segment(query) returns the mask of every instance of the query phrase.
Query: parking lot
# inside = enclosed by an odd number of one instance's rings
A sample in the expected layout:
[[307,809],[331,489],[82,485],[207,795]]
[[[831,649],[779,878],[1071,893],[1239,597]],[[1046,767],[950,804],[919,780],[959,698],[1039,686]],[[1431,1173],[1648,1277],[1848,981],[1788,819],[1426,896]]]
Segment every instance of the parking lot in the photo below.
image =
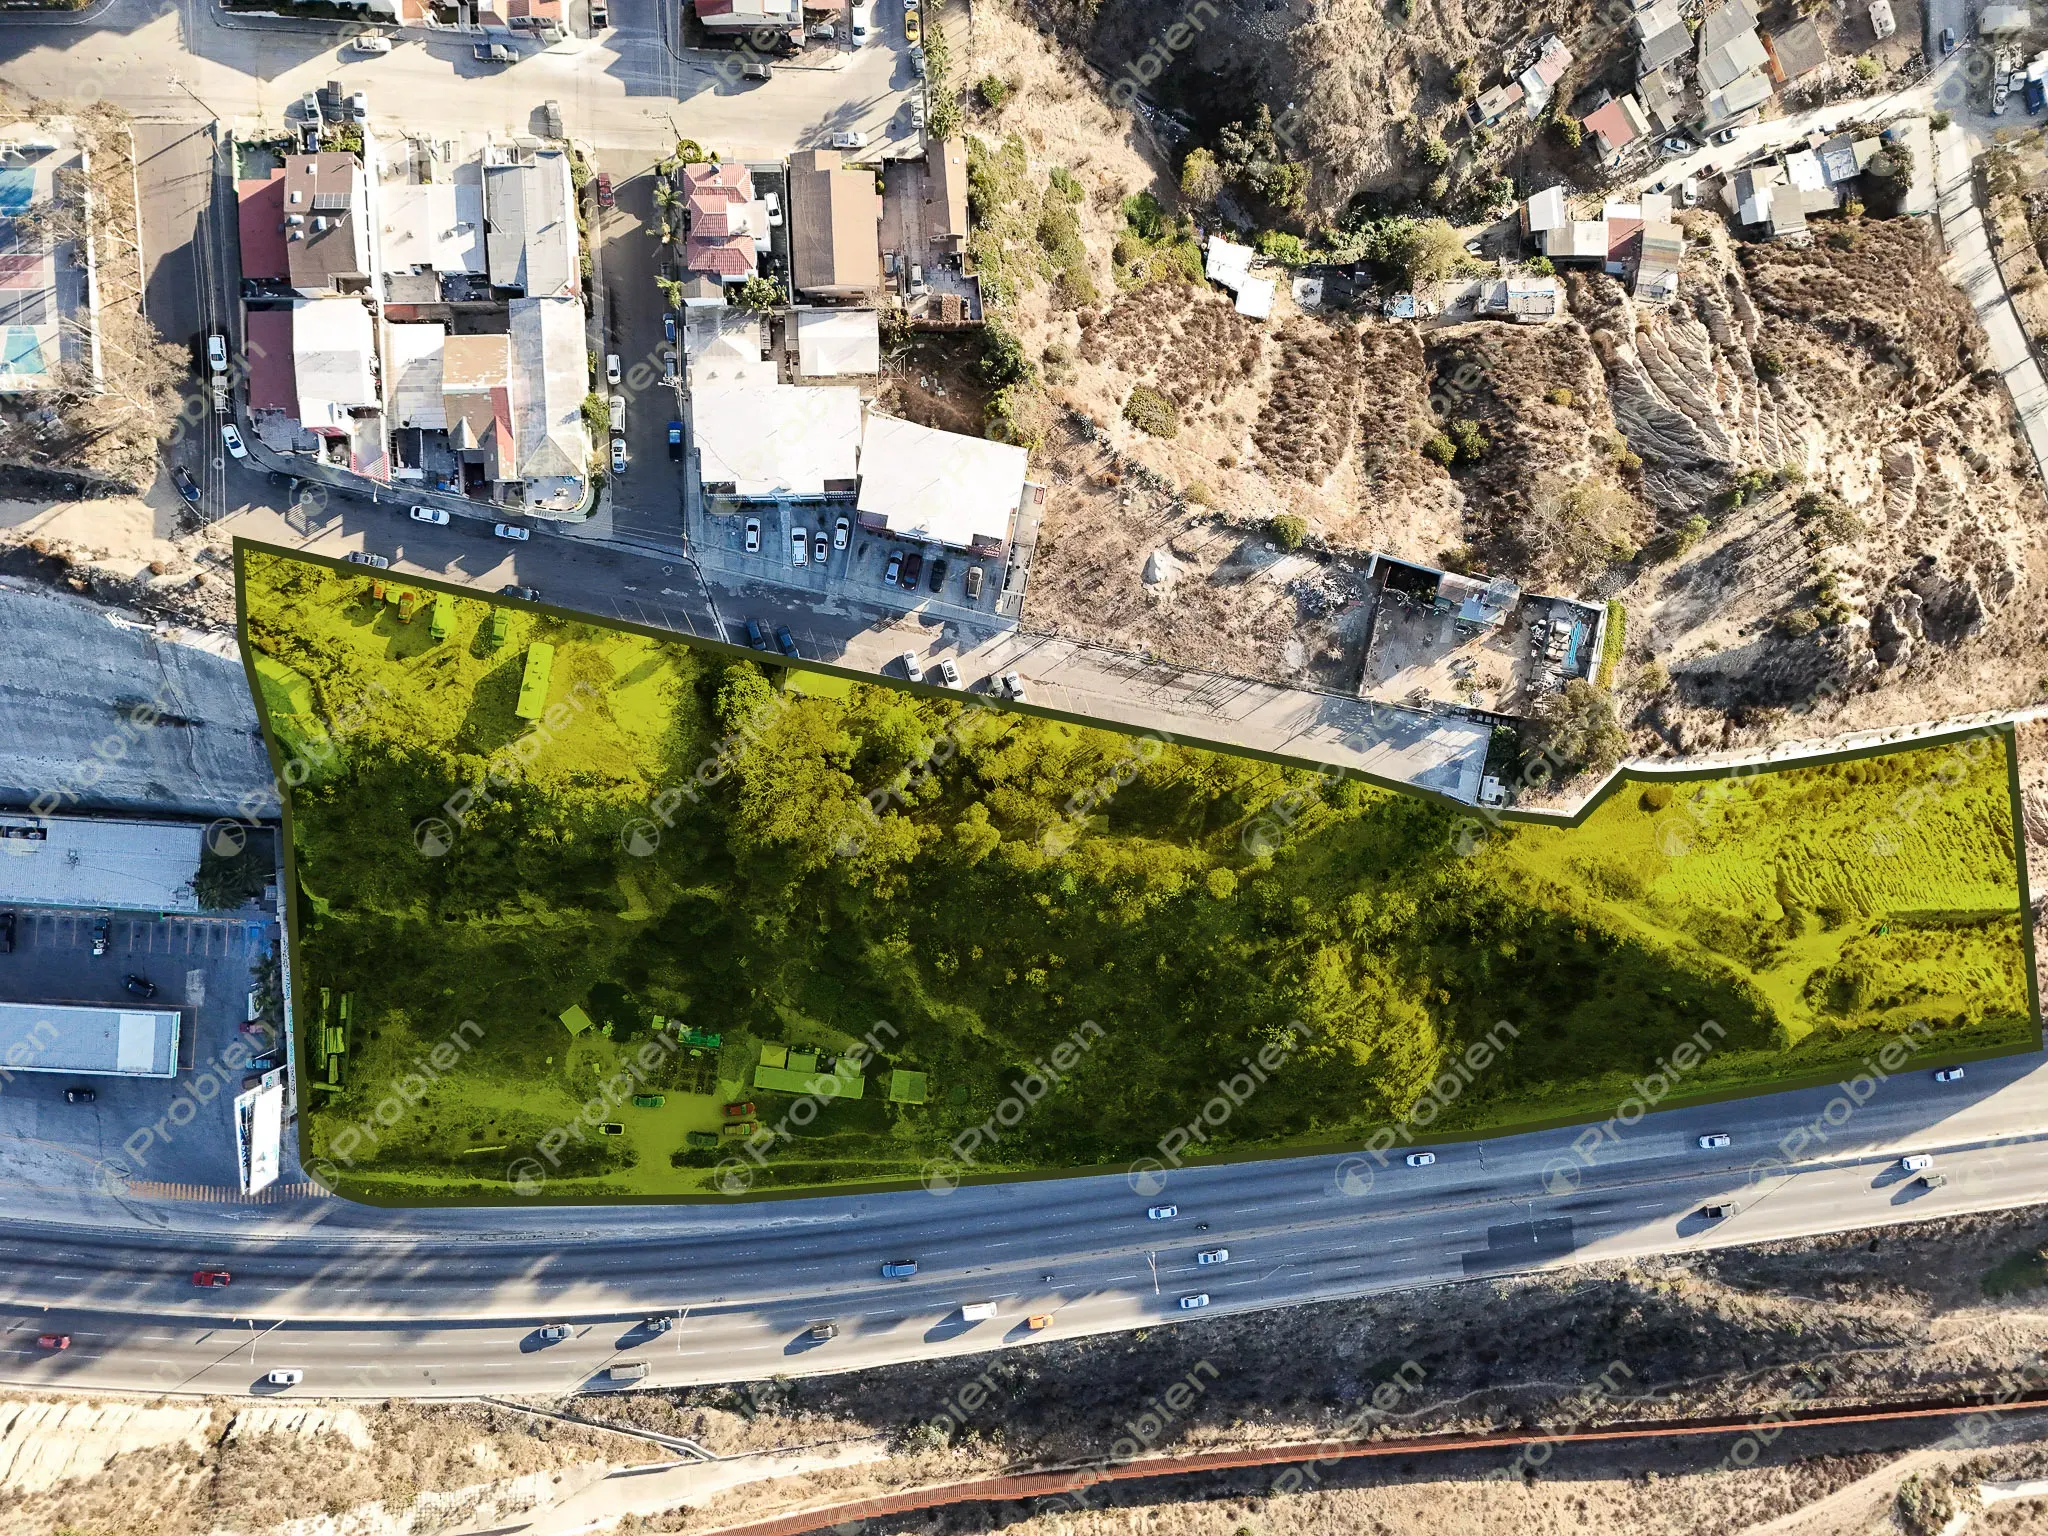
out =
[[[169,1080],[19,1071],[0,1083],[0,1138],[25,1142],[24,1177],[62,1189],[89,1186],[102,1179],[102,1166],[135,1179],[234,1189],[239,1179],[232,1127],[232,1103],[247,1069],[221,1059],[246,1019],[252,967],[272,944],[275,924],[253,914],[217,918],[161,918],[112,914],[107,954],[91,954],[94,911],[17,910],[14,950],[0,956],[0,1001],[110,1005],[139,1002],[122,985],[128,974],[144,978],[159,990],[147,1007],[181,1009],[179,1077]],[[88,1085],[96,1096],[91,1104],[66,1103],[65,1089]],[[180,1098],[198,1105],[181,1126],[166,1117]],[[159,1124],[163,1130],[137,1151],[123,1146]],[[288,1131],[285,1160],[297,1167]]]

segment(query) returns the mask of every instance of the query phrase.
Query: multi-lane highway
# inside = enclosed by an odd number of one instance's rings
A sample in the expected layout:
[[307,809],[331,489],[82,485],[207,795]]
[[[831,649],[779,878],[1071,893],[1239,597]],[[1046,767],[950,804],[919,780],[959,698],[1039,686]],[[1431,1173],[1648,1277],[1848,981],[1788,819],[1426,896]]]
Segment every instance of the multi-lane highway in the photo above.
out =
[[[1436,1147],[1432,1167],[1355,1154],[1014,1184],[709,1209],[642,1207],[386,1212],[329,1201],[295,1207],[156,1207],[7,1187],[0,1240],[0,1378],[34,1386],[200,1393],[260,1392],[269,1369],[304,1370],[299,1392],[333,1397],[601,1390],[611,1364],[645,1361],[651,1387],[856,1367],[1204,1316],[1178,1307],[1181,1296],[1208,1294],[1208,1315],[1559,1265],[1888,1224],[2029,1203],[2048,1178],[2048,1062],[2030,1055],[1970,1065],[1962,1082],[1938,1085],[1923,1064],[1883,1080],[1650,1115],[1589,1142],[1587,1127]],[[1897,1165],[1905,1152],[1930,1152],[1946,1183],[1933,1189]],[[202,1290],[190,1278],[196,1267],[228,1268],[232,1285]],[[997,1301],[995,1321],[965,1323],[962,1303]],[[881,1263],[915,1257],[915,1279],[883,1280]],[[554,1319],[572,1324],[571,1338],[546,1344],[535,1329]],[[814,1345],[808,1325],[830,1319],[839,1336]],[[1198,1266],[1198,1249],[1227,1247],[1228,1263]],[[69,1334],[68,1351],[38,1349],[43,1332]],[[1699,1136],[1728,1133],[1728,1148],[1701,1150]],[[1717,1221],[1701,1208],[1726,1201],[1740,1209]],[[1025,1320],[1049,1311],[1055,1322],[1040,1335]],[[665,1333],[642,1325],[658,1313],[675,1320]],[[1172,1219],[1147,1219],[1160,1203],[1178,1207]]]

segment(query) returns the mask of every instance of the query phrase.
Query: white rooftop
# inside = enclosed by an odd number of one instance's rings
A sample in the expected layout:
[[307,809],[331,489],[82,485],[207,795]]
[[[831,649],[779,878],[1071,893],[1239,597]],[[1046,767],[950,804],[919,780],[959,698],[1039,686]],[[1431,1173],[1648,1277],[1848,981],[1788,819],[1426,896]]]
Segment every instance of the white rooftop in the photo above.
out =
[[134,820],[0,815],[0,905],[123,910],[163,914],[201,911],[191,885],[200,865],[203,829],[199,824]]
[[1565,189],[1562,185],[1556,185],[1535,194],[1528,200],[1528,228],[1532,234],[1563,226],[1570,222]]
[[861,419],[860,390],[851,386],[744,385],[693,390],[694,441],[700,457],[700,478],[706,488],[730,484],[741,497],[816,496],[824,494],[827,482],[854,483],[858,472]]
[[173,1009],[149,1009],[97,1006],[0,1003],[0,1058],[11,1071],[166,1078],[176,1075],[179,1013]]
[[1025,448],[943,431],[869,412],[862,444],[858,510],[897,536],[933,540],[955,548],[1006,544],[1024,491],[1029,456]]
[[870,309],[799,311],[797,317],[800,374],[810,377],[878,374],[880,361],[878,313]]
[[292,343],[300,422],[307,427],[346,430],[352,425],[351,410],[378,405],[372,369],[373,341],[370,313],[359,299],[336,297],[296,301],[292,306]]
[[394,426],[432,430],[445,429],[448,425],[443,394],[445,329],[441,324],[393,323],[386,325],[385,385],[387,412]]
[[1235,307],[1238,313],[1257,319],[1265,319],[1270,315],[1277,285],[1273,279],[1247,277],[1239,284]]
[[482,274],[486,269],[483,189],[479,181],[456,184],[381,184],[378,193],[382,217],[382,264],[386,270],[424,269],[443,274],[467,273]]
[[1211,235],[1207,246],[1206,277],[1234,290],[1247,278],[1255,253],[1252,248],[1230,242],[1217,235]]

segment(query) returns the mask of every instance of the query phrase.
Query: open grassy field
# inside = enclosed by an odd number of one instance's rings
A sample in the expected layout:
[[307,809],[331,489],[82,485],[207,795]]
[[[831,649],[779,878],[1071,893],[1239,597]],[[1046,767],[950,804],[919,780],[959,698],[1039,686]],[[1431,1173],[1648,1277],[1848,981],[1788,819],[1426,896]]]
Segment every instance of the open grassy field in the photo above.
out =
[[[1460,811],[1358,781],[1037,716],[964,696],[833,677],[468,596],[418,603],[404,585],[244,546],[245,636],[290,801],[305,1162],[343,1194],[382,1201],[709,1196],[1048,1169],[1120,1166],[1142,1156],[1255,1155],[1357,1142],[1431,1098],[1435,1134],[1605,1114],[1684,1040],[1705,1044],[1673,1098],[1746,1091],[1845,1070],[1909,1021],[1928,1021],[1928,1062],[2034,1044],[2007,743],[1999,734],[1783,772],[1622,786],[1575,827],[1478,827]],[[1234,1077],[1228,1115],[1186,1130]],[[1455,1096],[1431,1086],[1463,1061]]]

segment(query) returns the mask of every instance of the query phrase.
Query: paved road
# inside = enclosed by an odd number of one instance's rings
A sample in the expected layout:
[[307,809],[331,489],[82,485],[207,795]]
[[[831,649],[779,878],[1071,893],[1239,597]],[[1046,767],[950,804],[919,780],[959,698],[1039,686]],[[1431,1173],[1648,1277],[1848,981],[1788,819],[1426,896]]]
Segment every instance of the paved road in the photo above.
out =
[[[1923,1067],[1843,1091],[1816,1090],[1628,1119],[1586,1159],[1570,1152],[1579,1129],[1440,1146],[1434,1167],[1324,1157],[1082,1179],[790,1202],[740,1209],[556,1209],[386,1213],[331,1200],[301,1207],[183,1208],[171,1233],[165,1207],[126,1208],[99,1197],[10,1187],[0,1233],[0,1378],[20,1386],[223,1393],[257,1391],[261,1373],[285,1365],[307,1371],[306,1392],[326,1396],[604,1389],[599,1373],[621,1360],[646,1361],[650,1386],[848,1369],[895,1360],[968,1353],[1029,1341],[1028,1314],[1054,1312],[1054,1337],[1188,1319],[1177,1299],[1207,1293],[1212,1314],[1430,1284],[1571,1262],[1743,1243],[2027,1203],[2048,1175],[2048,1069],[2033,1055],[1970,1065],[1965,1082],[1940,1086]],[[1930,1191],[1895,1167],[1902,1151],[1932,1151],[1948,1185]],[[188,1276],[199,1264],[229,1267],[230,1289],[197,1289]],[[913,1281],[882,1281],[879,1264],[910,1256],[921,1265]],[[532,1331],[549,1318],[573,1323],[572,1338],[545,1346]],[[996,1300],[995,1321],[964,1324],[962,1302]],[[61,1356],[38,1351],[36,1335],[55,1328],[74,1340]],[[838,1323],[839,1338],[814,1347],[803,1333],[822,1317]],[[1699,1215],[1701,1205],[1731,1198],[1742,1209],[1719,1223]],[[1227,1246],[1227,1264],[1199,1267],[1198,1249]],[[1700,1151],[1697,1136],[1730,1133],[1729,1149]],[[666,1334],[640,1326],[655,1313],[681,1317]],[[1148,1221],[1148,1205],[1176,1203],[1175,1219]]]

